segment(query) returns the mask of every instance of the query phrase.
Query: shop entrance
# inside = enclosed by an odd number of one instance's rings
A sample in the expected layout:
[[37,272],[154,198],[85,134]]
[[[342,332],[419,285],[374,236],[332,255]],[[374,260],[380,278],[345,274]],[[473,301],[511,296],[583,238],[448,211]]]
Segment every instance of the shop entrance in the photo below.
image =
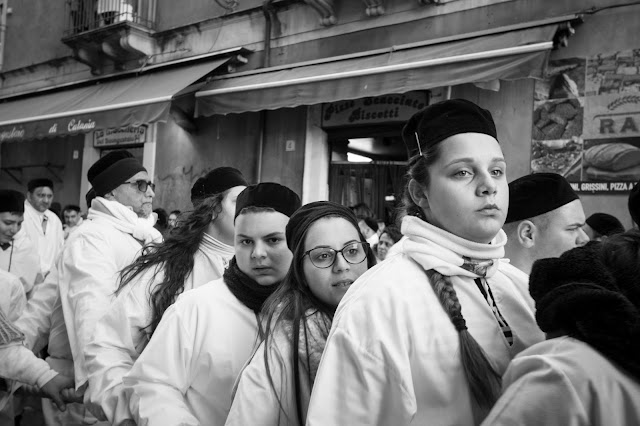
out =
[[353,206],[364,203],[370,208],[373,217],[388,224],[394,222],[396,209],[402,197],[408,154],[401,137],[402,124],[383,125],[356,127],[348,127],[328,130],[331,153],[331,160],[329,174],[329,200],[348,206]]

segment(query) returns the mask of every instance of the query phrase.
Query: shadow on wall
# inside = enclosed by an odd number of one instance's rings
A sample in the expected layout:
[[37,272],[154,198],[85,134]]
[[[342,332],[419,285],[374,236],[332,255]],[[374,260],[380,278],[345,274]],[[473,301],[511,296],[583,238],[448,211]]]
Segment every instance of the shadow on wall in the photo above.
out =
[[193,165],[176,166],[170,173],[163,175],[159,174],[156,184],[156,195],[154,201],[154,207],[161,207],[168,211],[175,210],[190,210],[192,206],[190,198],[191,188],[197,179],[207,174],[213,168],[206,168],[195,171]]

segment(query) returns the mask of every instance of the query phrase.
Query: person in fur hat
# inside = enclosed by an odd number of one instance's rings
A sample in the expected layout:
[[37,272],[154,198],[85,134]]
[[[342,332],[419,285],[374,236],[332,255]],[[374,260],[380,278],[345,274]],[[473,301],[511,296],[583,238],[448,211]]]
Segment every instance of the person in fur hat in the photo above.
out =
[[640,286],[637,281],[640,271],[640,231],[634,230],[612,236],[602,243],[593,242],[583,247],[573,249],[556,258],[543,259],[534,263],[530,279],[530,290],[537,307],[536,318],[540,327],[547,335],[548,340],[535,345],[523,352],[512,361],[503,378],[503,393],[483,425],[599,425],[616,426],[640,424]]

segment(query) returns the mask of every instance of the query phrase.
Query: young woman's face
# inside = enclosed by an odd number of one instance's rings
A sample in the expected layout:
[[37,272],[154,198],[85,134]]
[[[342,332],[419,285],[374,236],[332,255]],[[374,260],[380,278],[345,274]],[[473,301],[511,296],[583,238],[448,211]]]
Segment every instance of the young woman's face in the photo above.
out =
[[425,213],[428,222],[467,240],[482,243],[489,243],[497,234],[503,225],[507,214],[509,197],[506,175],[506,164],[499,144],[494,138],[488,135],[476,133],[464,133],[452,136],[441,142],[440,157],[429,169],[429,184],[421,189],[423,196],[418,203]]
[[[352,283],[368,269],[365,246],[354,244],[361,242],[356,228],[345,219],[336,217],[321,218],[313,223],[307,232],[304,247],[305,252],[315,249],[303,258],[303,273],[312,293],[329,306],[336,307]],[[315,266],[313,262],[319,263],[332,253],[326,249],[340,250],[344,249],[343,253],[336,254],[334,264],[323,269]],[[351,264],[345,260],[345,254],[350,259],[362,258],[362,262]],[[364,257],[359,251],[364,251]]]
[[267,286],[279,283],[289,270],[293,256],[287,245],[285,237],[286,225],[290,219],[285,214],[275,212],[255,212],[239,214],[235,222],[235,256],[239,269],[259,284]]
[[388,253],[388,251],[395,243],[391,237],[386,233],[384,233],[380,236],[377,248],[377,252],[379,260],[384,260]]
[[247,186],[238,186],[228,189],[225,195],[221,202],[221,209],[214,221],[214,226],[217,233],[217,238],[221,241],[231,245],[234,237],[234,220],[237,197]]

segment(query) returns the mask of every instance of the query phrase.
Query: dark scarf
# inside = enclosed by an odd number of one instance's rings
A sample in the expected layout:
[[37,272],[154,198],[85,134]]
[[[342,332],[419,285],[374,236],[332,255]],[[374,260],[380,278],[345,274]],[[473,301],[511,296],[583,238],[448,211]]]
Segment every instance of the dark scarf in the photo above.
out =
[[224,271],[223,278],[228,288],[237,299],[257,314],[260,312],[265,301],[277,288],[278,284],[266,286],[260,285],[240,270],[237,264],[236,259],[234,256],[230,262],[228,268]]

